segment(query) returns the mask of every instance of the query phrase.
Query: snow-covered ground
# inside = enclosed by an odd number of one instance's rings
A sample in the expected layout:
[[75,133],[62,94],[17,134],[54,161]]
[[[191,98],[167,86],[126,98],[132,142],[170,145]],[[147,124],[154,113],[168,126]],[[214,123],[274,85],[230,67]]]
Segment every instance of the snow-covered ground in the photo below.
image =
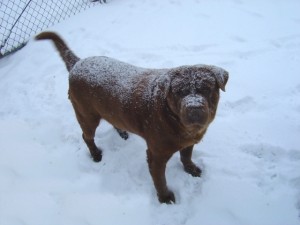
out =
[[73,110],[67,97],[68,77],[64,64],[50,43],[32,41],[20,51],[0,60],[0,225],[97,225],[101,224],[188,225],[204,224],[209,225],[300,225],[300,13],[300,1],[296,0],[225,0],[182,0],[111,0],[108,4],[100,5],[49,29],[59,32],[78,56],[106,55],[138,66],[161,68],[200,63],[218,65],[229,71],[230,78],[226,88],[228,92],[222,93],[217,115],[202,142],[195,146],[194,161],[204,169],[202,178],[194,178],[184,172],[177,153],[169,162],[166,175],[170,187],[175,193],[178,202],[173,205],[159,204],[147,167],[144,140],[132,134],[127,141],[122,140],[110,125],[103,122],[97,132],[96,142],[104,148],[103,162],[93,163],[81,138],[81,131],[75,118]]

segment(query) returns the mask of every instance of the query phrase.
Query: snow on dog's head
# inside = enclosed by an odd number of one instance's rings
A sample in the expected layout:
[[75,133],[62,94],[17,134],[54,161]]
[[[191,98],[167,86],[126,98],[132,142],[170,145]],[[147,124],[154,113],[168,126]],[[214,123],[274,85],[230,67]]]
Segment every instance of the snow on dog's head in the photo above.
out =
[[181,121],[184,126],[192,128],[198,127],[206,129],[210,122],[214,119],[219,99],[219,89],[225,91],[225,86],[228,80],[228,72],[221,68],[213,66],[201,65],[197,65],[193,66],[183,66],[170,70],[170,76],[171,78],[168,96],[167,95],[168,104],[173,113],[175,113]]

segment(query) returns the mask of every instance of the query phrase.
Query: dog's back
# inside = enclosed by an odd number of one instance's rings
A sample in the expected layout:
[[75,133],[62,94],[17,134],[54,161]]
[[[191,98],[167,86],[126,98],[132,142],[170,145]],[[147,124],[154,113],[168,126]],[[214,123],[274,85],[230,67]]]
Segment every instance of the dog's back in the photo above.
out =
[[[72,103],[79,122],[86,117],[95,117],[99,118],[99,115],[116,127],[144,136],[142,130],[145,129],[139,125],[145,122],[137,120],[144,120],[145,116],[149,115],[149,110],[153,112],[153,105],[162,105],[156,101],[161,100],[155,95],[163,95],[162,91],[163,87],[159,87],[160,84],[165,82],[165,69],[147,69],[131,65],[118,60],[103,56],[92,57],[81,59],[74,54],[60,36],[52,32],[44,32],[36,36],[36,40],[52,40],[66,66],[69,73],[69,97]],[[156,103],[152,103],[154,98]]]
[[69,78],[70,82],[70,88],[78,83],[86,83],[89,89],[97,89],[97,92],[102,91],[100,92],[110,93],[112,98],[115,94],[122,101],[126,101],[129,99],[127,97],[129,93],[131,94],[134,88],[136,83],[138,83],[142,73],[147,72],[147,69],[140,68],[108,57],[102,56],[95,57],[91,57],[81,60],[71,69]]
[[[70,71],[69,80],[69,97],[75,108],[79,111],[87,111],[91,114],[96,113],[115,126],[122,129],[144,136],[141,131],[145,129],[139,126],[145,122],[133,122],[131,121],[144,120],[153,108],[151,104],[153,100],[153,96],[161,93],[156,93],[158,83],[163,82],[165,69],[149,69],[138,67],[104,56],[98,56],[96,57],[91,57],[78,61]],[[155,101],[159,100],[156,95]]]

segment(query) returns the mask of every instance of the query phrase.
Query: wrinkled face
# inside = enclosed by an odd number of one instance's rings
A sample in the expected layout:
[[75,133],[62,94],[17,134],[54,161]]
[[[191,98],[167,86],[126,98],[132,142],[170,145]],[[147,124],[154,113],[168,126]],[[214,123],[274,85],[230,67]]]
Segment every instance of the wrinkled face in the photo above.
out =
[[[219,70],[215,70],[216,66],[212,68],[204,66],[197,67],[181,67],[174,70],[171,77],[170,90],[167,98],[169,107],[179,117],[182,124],[186,127],[199,129],[206,128],[213,119],[215,115],[219,97],[219,88],[221,88],[216,76],[219,76]],[[221,70],[225,72],[224,77],[225,75],[223,90],[228,78],[228,74],[225,70]]]

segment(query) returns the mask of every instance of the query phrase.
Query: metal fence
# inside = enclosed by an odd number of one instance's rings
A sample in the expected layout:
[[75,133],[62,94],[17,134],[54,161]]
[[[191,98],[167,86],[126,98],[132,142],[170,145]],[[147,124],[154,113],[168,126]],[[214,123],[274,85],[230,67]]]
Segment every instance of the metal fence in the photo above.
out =
[[0,0],[0,58],[23,47],[31,36],[42,30],[51,26],[67,18],[93,6],[102,1],[96,0]]

